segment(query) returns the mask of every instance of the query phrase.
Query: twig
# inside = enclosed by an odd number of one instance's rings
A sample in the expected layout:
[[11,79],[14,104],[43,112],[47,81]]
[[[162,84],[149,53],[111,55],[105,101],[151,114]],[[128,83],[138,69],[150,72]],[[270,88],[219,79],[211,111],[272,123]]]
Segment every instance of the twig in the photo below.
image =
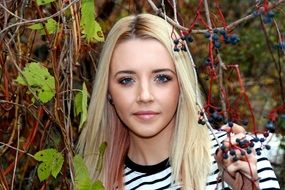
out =
[[[218,79],[219,81],[220,95],[220,99],[223,110],[225,114],[225,118],[228,118],[227,111],[227,109],[223,93],[224,89],[223,84],[223,69],[225,69],[226,68],[224,64],[220,55],[220,53],[218,49],[216,47],[216,51],[219,62],[219,75]],[[211,36],[209,40],[210,40],[210,43],[212,43],[212,37],[213,33],[211,20],[210,15],[209,9],[208,2],[207,0],[204,0],[204,5],[206,17],[209,29],[210,29]]]
[[[279,58],[277,64],[275,66],[278,73],[279,82],[281,94],[282,100],[284,105],[285,103],[285,99],[283,83],[282,78],[282,70],[280,60],[279,49],[278,47],[278,52]],[[278,37],[278,41],[280,45],[285,42],[282,42],[282,40],[281,34],[277,23],[275,19],[273,19],[274,26],[275,26]],[[281,48],[280,48],[284,55],[285,55],[285,49],[281,47]]]
[[3,189],[5,190],[9,190],[8,182],[7,181],[4,174],[3,175],[4,172],[1,166],[0,167],[0,183]]
[[[182,26],[178,24],[159,10],[153,2],[152,0],[147,0],[150,5],[155,12],[157,14],[163,17],[166,17],[168,22],[178,29],[181,30],[188,31],[190,30],[186,27]],[[222,27],[218,27],[215,29],[225,29],[230,31],[237,27],[238,25],[256,17],[254,13],[252,13],[248,15],[229,24],[226,28]],[[279,0],[269,5],[267,10],[269,10],[273,9],[279,5],[280,4],[285,2],[285,0]],[[192,30],[191,33],[204,33],[208,31],[207,29],[200,29],[196,30]],[[261,13],[265,12],[264,11],[262,8],[258,11]]]
[[[228,30],[232,30],[240,24],[251,19],[256,17],[254,13],[252,13],[228,25],[226,29]],[[277,2],[271,4],[270,6],[269,4],[267,11],[273,9],[279,5],[280,4],[285,2],[285,0],[280,0],[276,1]],[[262,9],[257,10],[260,12],[258,13],[262,13],[266,10]]]
[[31,154],[24,150],[22,150],[18,148],[16,148],[8,144],[4,143],[0,141],[0,144],[4,146],[6,146],[10,148],[19,152],[21,152],[35,159],[35,157]]
[[174,21],[179,25],[180,25],[177,18],[177,11],[176,0],[173,0],[173,4],[174,16]]
[[16,116],[17,120],[17,146],[16,151],[15,162],[13,171],[12,180],[11,190],[13,190],[14,186],[15,174],[16,174],[18,159],[19,152],[19,148],[20,142],[19,144],[20,139],[19,141],[20,137],[20,133],[21,119],[21,115],[20,113],[19,117],[17,117],[18,113]]
[[[16,68],[17,70],[21,75],[25,83],[26,83],[29,90],[36,100],[38,102],[42,105],[44,110],[58,126],[62,126],[61,125],[59,121],[61,120],[57,120],[50,112],[41,102],[39,98],[30,86],[27,81],[26,77],[24,76],[22,71],[18,65],[15,59],[13,59],[12,62]],[[7,44],[5,44],[7,48],[9,53],[12,55],[13,55],[13,54],[10,48]],[[13,58],[13,56],[10,57]],[[57,94],[59,94],[58,92]]]
[[178,24],[164,13],[156,7],[156,6],[153,2],[152,0],[147,0],[150,5],[155,12],[157,14],[163,17],[164,18],[175,27],[178,29],[186,31],[188,31],[188,28],[180,25],[181,24]]
[[161,3],[162,8],[164,15],[164,20],[167,20],[166,15],[165,1],[166,0],[162,0]]
[[271,47],[270,42],[268,35],[268,34],[264,25],[262,18],[260,17],[261,24],[262,30],[263,30],[266,42],[266,44],[272,59],[275,64],[276,66],[277,64],[277,63],[275,58]]
[[[70,61],[68,61],[69,63],[69,68],[70,77],[67,78],[71,79],[67,82],[69,82],[69,85],[68,85],[70,89],[69,94],[69,100],[67,104],[68,112],[67,125],[65,126],[67,133],[67,137],[69,141],[68,143],[70,144],[73,142],[72,135],[72,131],[70,127],[71,119],[70,117],[71,113],[71,108],[73,93],[72,88],[73,90],[73,60],[77,60],[75,59],[73,59],[74,51],[72,44],[73,44],[72,38],[70,38],[70,42],[69,43],[67,43],[71,45],[69,49],[69,55]],[[69,168],[71,175],[71,180],[73,185],[75,184],[74,177],[73,160],[73,156],[71,150],[68,150],[68,154]],[[76,40],[76,38],[74,39]],[[76,43],[76,41],[74,42]]]
[[[8,17],[7,12],[5,12],[4,15],[4,23],[3,27],[4,29],[7,25],[7,23]],[[3,1],[3,2],[6,6],[6,1],[4,0]],[[5,6],[4,5],[4,7],[5,7]]]
[[80,22],[78,18],[78,14],[76,14],[78,10],[76,9],[78,9],[76,5],[77,4],[73,4],[75,5],[70,7],[72,19],[73,23],[72,21],[72,26],[73,32],[72,32],[74,40],[73,40],[74,42],[75,54],[74,58],[75,56],[77,59],[79,51],[79,47],[81,46],[81,38],[79,37],[78,39],[78,36],[80,36],[80,28],[80,23],[79,25]]
[[[11,135],[9,139],[7,144],[11,144],[13,143],[14,137],[16,130],[17,122],[15,122],[13,126],[12,134]],[[20,107],[16,106],[15,111],[15,118],[17,118],[18,114],[19,108]],[[2,151],[0,152],[0,156],[5,153],[8,148],[9,147],[4,147]],[[19,96],[16,96],[16,102],[18,105],[19,100]],[[17,95],[18,93],[18,88],[17,90]],[[1,100],[0,102],[1,104]]]
[[[22,20],[23,21],[27,21],[27,19],[22,18],[13,13],[7,8],[3,5],[1,4],[3,3],[0,3],[0,7],[1,7],[7,12],[11,15],[18,19]],[[4,0],[3,0],[4,2],[6,1]]]
[[[16,60],[14,58],[12,61],[12,62],[16,68],[17,70],[21,75],[24,81],[27,85],[28,88],[34,97],[39,103],[40,101],[40,99],[39,98],[34,91],[30,86],[20,67],[18,65]],[[13,55],[12,51],[9,46],[5,43],[6,46],[8,50],[8,52],[11,54],[9,55]],[[12,58],[14,57],[12,56],[10,57]]]
[[203,112],[203,117],[206,123],[207,128],[210,130],[214,137],[214,138],[220,148],[221,144],[214,132],[214,130],[209,122],[206,114],[201,102],[199,101],[198,100],[198,93],[199,89],[197,73],[195,67],[196,69],[196,66],[193,59],[188,46],[186,44],[185,48],[186,47],[187,52],[190,62],[191,62],[194,75],[195,83],[195,92],[196,104],[201,112],[202,114]]
[[81,0],[75,0],[73,1],[68,5],[59,11],[50,16],[39,19],[28,20],[9,25],[8,27],[4,28],[0,31],[0,37],[2,33],[11,28],[16,26],[28,24],[33,23],[43,22],[46,21],[51,18],[58,16],[63,12],[66,10],[75,3],[76,3]]
[[[207,0],[204,0],[204,5],[206,17],[208,26],[210,30],[211,32],[212,30],[212,26],[210,17],[209,8]],[[212,40],[211,37],[210,40]]]
[[221,58],[219,50],[217,48],[216,53],[217,51],[217,57],[219,61],[219,73],[218,73],[220,93],[220,97],[221,101],[222,109],[224,112],[224,116],[226,120],[228,119],[228,115],[227,108],[225,101],[225,97],[223,96],[225,96],[223,92],[224,92],[223,77],[223,72],[224,68],[226,71],[226,67],[223,62]]

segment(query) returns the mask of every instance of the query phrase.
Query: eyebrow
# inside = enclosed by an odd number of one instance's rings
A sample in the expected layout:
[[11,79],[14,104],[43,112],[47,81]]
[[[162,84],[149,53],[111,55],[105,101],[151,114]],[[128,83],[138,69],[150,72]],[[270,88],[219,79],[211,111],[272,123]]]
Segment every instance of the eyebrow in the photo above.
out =
[[[176,74],[176,72],[171,69],[165,68],[161,68],[163,69],[156,69],[152,71],[153,74],[163,72],[170,72],[174,74],[175,76]],[[136,74],[136,72],[132,70],[121,70],[115,73],[117,74],[114,75],[114,79],[117,75],[122,74]]]

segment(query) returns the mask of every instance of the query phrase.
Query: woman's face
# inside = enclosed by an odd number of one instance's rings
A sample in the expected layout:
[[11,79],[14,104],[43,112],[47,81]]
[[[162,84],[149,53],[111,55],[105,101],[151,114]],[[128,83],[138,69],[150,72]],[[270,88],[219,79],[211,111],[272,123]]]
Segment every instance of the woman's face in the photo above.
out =
[[175,117],[179,96],[179,86],[175,68],[172,59],[164,46],[156,40],[150,39],[145,40],[139,39],[131,39],[118,44],[114,51],[110,67],[109,84],[109,95],[111,95],[114,107],[120,119],[127,127],[129,129],[130,135],[139,138],[149,138],[157,136],[164,131],[172,129],[175,123]]

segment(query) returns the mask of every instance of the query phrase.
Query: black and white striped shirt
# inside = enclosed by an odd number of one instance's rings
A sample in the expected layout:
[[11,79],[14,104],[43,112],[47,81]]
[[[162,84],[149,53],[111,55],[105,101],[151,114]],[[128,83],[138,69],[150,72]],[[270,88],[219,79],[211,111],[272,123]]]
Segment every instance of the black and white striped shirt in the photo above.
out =
[[[172,169],[167,159],[155,165],[147,166],[138,165],[132,161],[127,157],[125,161],[124,175],[125,189],[128,190],[177,190],[181,189],[179,183],[171,184],[172,180]],[[261,155],[262,156],[257,156],[257,170],[259,178],[260,178],[259,183],[260,189],[265,190],[276,190],[280,189],[279,184],[270,163],[267,158]],[[207,177],[206,190],[218,190],[223,189],[223,184],[226,189],[231,189],[226,183],[222,184],[222,181],[217,181],[219,172],[218,167],[216,161],[213,161],[211,167],[210,175]],[[211,133],[212,142],[212,146],[211,153],[213,157],[218,146],[218,145],[214,137]],[[228,136],[225,132],[215,131],[215,134],[218,138],[220,142]]]

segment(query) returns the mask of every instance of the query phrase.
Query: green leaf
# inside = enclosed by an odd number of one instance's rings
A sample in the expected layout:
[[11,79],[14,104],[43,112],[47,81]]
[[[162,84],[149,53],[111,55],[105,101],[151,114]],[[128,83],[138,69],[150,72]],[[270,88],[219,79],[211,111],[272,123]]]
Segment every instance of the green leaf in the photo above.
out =
[[[59,25],[53,18],[49,18],[44,24],[45,24],[46,29],[49,34],[52,34],[56,32],[59,26]],[[28,27],[30,29],[35,30],[39,30],[41,36],[42,35],[46,35],[46,33],[44,27],[42,23],[35,23],[37,24],[33,24]]]
[[102,156],[103,157],[106,149],[107,147],[107,142],[104,142],[100,145],[99,150],[99,156]]
[[74,115],[77,116],[82,112],[82,104],[83,94],[82,92],[78,92],[75,96],[74,101],[75,106],[74,107]]
[[50,162],[54,159],[53,158],[57,152],[57,150],[53,149],[45,149],[43,150],[42,150],[38,152],[34,155],[34,158],[38,161],[46,162]]
[[64,160],[64,158],[62,154],[61,153],[57,153],[54,157],[52,165],[51,173],[54,178],[56,178],[62,167]]
[[76,155],[74,158],[74,163],[75,175],[75,179],[82,178],[88,178],[89,176],[87,168],[81,156],[80,155]]
[[[58,24],[54,19],[50,18],[49,20],[48,18],[46,25],[45,25],[47,30],[49,34],[52,34],[56,32],[58,27]],[[45,33],[43,30],[44,33],[42,34],[46,34]]]
[[96,170],[101,171],[103,166],[103,158],[105,151],[107,147],[107,142],[104,142],[100,145],[99,150],[99,158],[96,164]]
[[74,157],[74,161],[75,177],[75,181],[76,189],[81,190],[85,189],[89,189],[91,187],[92,183],[92,182],[89,176],[87,168],[81,156],[77,155]]
[[46,179],[50,176],[51,169],[49,164],[45,162],[42,163],[38,166],[37,173],[40,180],[41,181],[45,180]]
[[80,155],[76,155],[74,158],[75,179],[75,184],[76,190],[104,190],[104,187],[101,181],[96,180],[98,181],[93,182],[90,177],[86,166],[81,156]]
[[36,0],[38,6],[48,4],[55,1],[56,0]]
[[99,23],[95,20],[94,19],[95,24],[94,22],[95,26],[95,30],[94,28],[95,31],[94,38],[96,41],[103,42],[104,40],[104,35],[101,27]]
[[79,115],[81,112],[80,121],[80,123],[79,128],[80,130],[87,118],[87,111],[88,105],[87,107],[88,101],[88,96],[89,96],[85,83],[83,83],[82,91],[78,92],[76,95],[74,100],[75,102],[74,112],[75,116]]
[[56,178],[62,167],[64,160],[62,153],[59,153],[57,150],[53,149],[47,149],[37,152],[34,156],[34,158],[38,161],[42,161],[39,166],[37,170],[38,178],[39,176],[40,181],[42,181],[46,179],[51,175]]
[[104,41],[104,36],[101,28],[99,23],[95,20],[95,8],[94,1],[92,0],[82,0],[81,13],[81,18],[80,23],[82,30],[83,35],[89,43],[90,42],[98,41],[100,42]]
[[104,187],[101,181],[98,180],[96,181],[92,184],[92,188],[90,189],[95,190],[104,190]]
[[75,189],[78,190],[92,190],[92,181],[88,178],[83,178],[80,180],[75,180]]
[[54,97],[55,93],[55,81],[54,77],[50,75],[50,74],[46,68],[40,64],[35,62],[30,63],[26,65],[26,66],[22,72],[24,77],[23,78],[20,74],[15,81],[22,85],[29,86],[34,91],[40,100],[44,103],[45,103],[49,101]]
[[37,24],[33,24],[27,27],[30,29],[35,30],[42,30],[43,29],[43,25],[40,23],[35,23]]

